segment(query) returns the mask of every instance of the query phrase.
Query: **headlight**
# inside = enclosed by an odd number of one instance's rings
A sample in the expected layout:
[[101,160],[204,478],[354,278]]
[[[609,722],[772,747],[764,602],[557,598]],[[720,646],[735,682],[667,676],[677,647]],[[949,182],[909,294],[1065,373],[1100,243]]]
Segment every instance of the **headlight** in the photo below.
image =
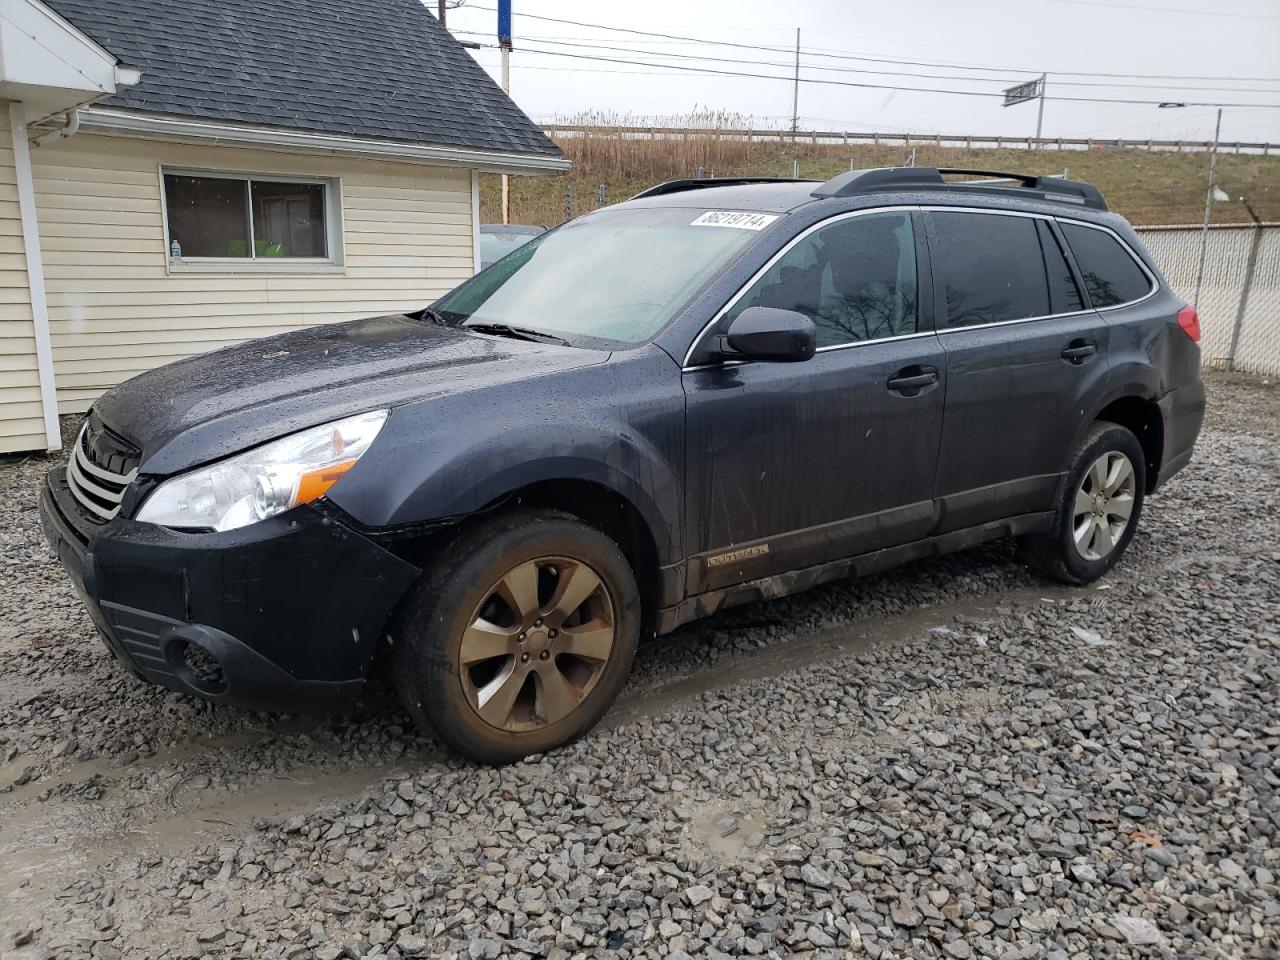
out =
[[168,527],[225,531],[255,523],[321,497],[366,452],[387,418],[386,410],[355,416],[296,433],[217,463],[174,477],[160,484],[143,505],[135,519]]

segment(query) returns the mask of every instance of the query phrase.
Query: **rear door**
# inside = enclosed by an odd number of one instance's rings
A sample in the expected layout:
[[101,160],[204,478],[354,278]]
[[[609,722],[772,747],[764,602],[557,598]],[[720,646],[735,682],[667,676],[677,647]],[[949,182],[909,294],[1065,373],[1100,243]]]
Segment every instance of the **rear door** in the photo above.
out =
[[1049,509],[1065,462],[1086,412],[1095,409],[1106,389],[1109,332],[1105,321],[1085,304],[1054,224],[1049,218],[1007,212],[933,209],[927,217],[937,301],[939,338],[946,355],[947,393],[935,492],[941,512],[939,533]]
[[[793,240],[730,304],[691,352],[682,377],[686,394],[688,589],[691,594],[918,539],[934,524],[932,492],[943,409],[943,353],[931,326],[931,310],[920,309],[921,295],[931,302],[930,286],[917,269],[924,252],[921,220],[905,209],[840,216],[819,224]],[[818,353],[802,363],[708,363],[702,349],[748,306],[766,306],[804,312],[818,327]]]

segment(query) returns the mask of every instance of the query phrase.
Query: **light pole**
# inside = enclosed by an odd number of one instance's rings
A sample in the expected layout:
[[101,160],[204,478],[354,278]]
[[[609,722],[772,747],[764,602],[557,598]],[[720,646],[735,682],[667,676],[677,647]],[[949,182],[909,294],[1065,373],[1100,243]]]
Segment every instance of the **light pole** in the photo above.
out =
[[[1205,203],[1202,225],[1199,256],[1193,304],[1198,312],[1206,257],[1208,229],[1211,216],[1211,206],[1214,199],[1216,161],[1220,136],[1223,108],[1218,106],[1217,111],[1214,138],[1211,144]],[[1162,102],[1157,106],[1161,109],[1185,108],[1186,102]]]

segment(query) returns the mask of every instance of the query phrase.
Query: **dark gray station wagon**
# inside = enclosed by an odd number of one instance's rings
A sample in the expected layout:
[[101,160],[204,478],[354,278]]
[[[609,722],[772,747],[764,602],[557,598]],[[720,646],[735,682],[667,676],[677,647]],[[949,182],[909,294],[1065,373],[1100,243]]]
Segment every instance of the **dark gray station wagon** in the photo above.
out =
[[674,181],[539,236],[426,309],[257,340],[151,371],[103,395],[86,419],[67,465],[51,472],[40,503],[47,532],[113,654],[140,678],[209,699],[258,709],[321,712],[349,707],[377,659],[388,655],[407,709],[466,755],[498,763],[563,744],[590,729],[622,687],[639,640],[718,610],[1002,537],[1020,537],[1030,563],[1057,579],[1082,584],[1103,575],[1126,550],[1148,496],[1190,460],[1204,410],[1196,313],[1169,290],[1133,231],[1088,184],[1036,177],[949,181],[950,171],[908,168],[848,172],[828,182]]

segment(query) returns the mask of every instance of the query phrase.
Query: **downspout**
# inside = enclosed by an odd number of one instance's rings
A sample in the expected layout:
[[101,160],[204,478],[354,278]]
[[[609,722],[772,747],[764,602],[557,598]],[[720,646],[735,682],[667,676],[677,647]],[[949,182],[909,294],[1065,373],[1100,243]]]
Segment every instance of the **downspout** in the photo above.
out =
[[78,131],[80,126],[80,113],[78,108],[73,108],[62,115],[66,118],[64,126],[31,139],[30,144],[34,149],[46,144],[68,138],[75,135]]
[[61,449],[61,444],[52,349],[42,257],[37,222],[37,213],[24,104],[12,101],[9,105],[8,115],[23,243],[36,356],[36,363],[46,447],[50,451]]

